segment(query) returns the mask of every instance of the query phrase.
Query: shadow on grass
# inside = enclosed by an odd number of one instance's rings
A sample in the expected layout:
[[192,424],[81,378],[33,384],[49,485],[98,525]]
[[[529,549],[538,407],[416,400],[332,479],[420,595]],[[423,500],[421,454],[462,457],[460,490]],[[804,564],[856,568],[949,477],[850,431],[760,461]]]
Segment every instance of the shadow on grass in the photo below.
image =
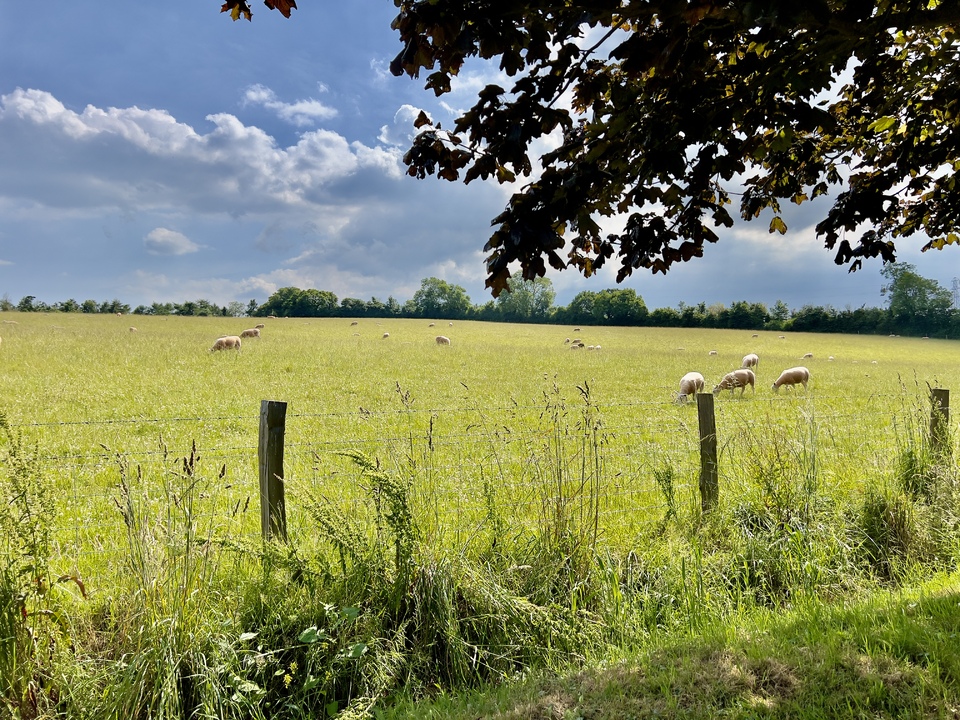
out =
[[411,708],[409,715],[389,713],[387,717],[487,718],[493,720],[606,720],[653,717],[664,718],[815,718],[838,717],[901,718],[960,718],[960,593],[952,587],[923,596],[885,596],[854,607],[840,608],[815,607],[785,622],[770,614],[739,627],[716,628],[697,638],[674,641],[615,665],[587,670],[561,678],[533,681],[469,699],[460,698],[457,706]]

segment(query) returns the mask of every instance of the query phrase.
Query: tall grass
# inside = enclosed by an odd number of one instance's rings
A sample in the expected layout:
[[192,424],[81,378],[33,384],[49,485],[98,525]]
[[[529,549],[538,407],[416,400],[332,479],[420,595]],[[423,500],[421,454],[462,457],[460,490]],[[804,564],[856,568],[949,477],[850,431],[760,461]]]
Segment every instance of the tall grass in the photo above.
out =
[[[604,353],[564,353],[553,329],[523,328],[491,350],[486,329],[465,322],[461,341],[443,349],[419,337],[413,321],[391,327],[391,338],[412,337],[409,346],[338,337],[335,323],[277,323],[239,357],[184,352],[173,326],[147,318],[129,346],[119,348],[118,380],[110,385],[85,366],[108,372],[78,323],[60,334],[82,360],[64,369],[55,358],[46,373],[68,372],[72,382],[49,392],[66,400],[36,431],[42,453],[16,434],[33,432],[26,413],[40,380],[28,372],[29,346],[41,347],[44,328],[20,327],[21,340],[2,373],[23,375],[24,397],[13,402],[18,428],[7,427],[5,553],[2,678],[11,688],[4,701],[23,716],[183,718],[371,716],[398,692],[427,696],[602,658],[667,635],[698,635],[718,621],[857,595],[867,588],[908,583],[960,558],[956,466],[948,454],[930,453],[921,403],[915,411],[891,413],[888,397],[921,394],[890,386],[882,365],[865,368],[878,377],[876,392],[844,396],[843,382],[864,376],[861,364],[817,365],[811,392],[718,401],[722,498],[715,511],[702,515],[696,493],[695,432],[689,409],[671,404],[673,379],[694,365],[716,375],[726,368],[705,351],[708,344],[740,362],[743,338],[595,329]],[[286,485],[291,513],[289,543],[263,543],[256,537],[257,518],[246,510],[255,475],[255,406],[265,396],[291,399]],[[827,341],[870,358],[859,339],[803,338],[803,349],[825,354]],[[764,363],[795,364],[796,351],[764,337]],[[145,378],[153,406],[137,405],[122,384]],[[182,325],[199,347],[213,322]],[[53,420],[82,405],[78,423],[65,427]],[[188,431],[216,447],[201,456]]]

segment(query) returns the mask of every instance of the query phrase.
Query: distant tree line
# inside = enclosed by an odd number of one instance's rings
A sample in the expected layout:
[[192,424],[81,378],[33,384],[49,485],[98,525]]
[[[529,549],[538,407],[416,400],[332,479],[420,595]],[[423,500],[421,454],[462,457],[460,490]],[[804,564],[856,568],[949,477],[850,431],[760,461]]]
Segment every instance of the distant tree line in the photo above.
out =
[[[631,288],[579,292],[567,306],[555,306],[555,294],[550,279],[509,280],[509,291],[479,306],[472,303],[463,287],[434,277],[424,279],[412,298],[401,304],[396,298],[362,300],[354,298],[339,299],[332,291],[281,287],[261,305],[252,299],[246,304],[237,301],[221,306],[203,299],[181,303],[156,303],[135,307],[132,314],[151,315],[263,317],[427,318],[551,324],[706,328],[874,334],[891,334],[960,338],[960,309],[954,307],[952,293],[934,280],[921,277],[909,263],[887,264],[882,271],[886,282],[880,294],[887,299],[886,307],[838,308],[808,305],[792,310],[781,300],[769,308],[765,304],[737,301],[730,305],[701,303],[648,310],[642,298]],[[0,310],[32,312],[130,313],[130,306],[118,301],[70,300],[49,305],[28,295],[15,305],[5,295],[0,301]]]

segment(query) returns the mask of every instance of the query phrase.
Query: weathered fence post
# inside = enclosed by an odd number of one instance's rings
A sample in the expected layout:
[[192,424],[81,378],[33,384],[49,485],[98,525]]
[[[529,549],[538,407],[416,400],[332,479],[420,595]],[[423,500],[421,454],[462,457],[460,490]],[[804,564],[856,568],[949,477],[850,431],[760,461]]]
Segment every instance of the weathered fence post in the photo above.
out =
[[936,455],[943,455],[949,451],[949,389],[933,388],[931,392],[930,443],[932,452]]
[[260,490],[262,535],[265,542],[276,536],[286,542],[287,534],[283,477],[283,462],[286,402],[263,400],[261,404],[258,453]]
[[699,485],[702,509],[705,513],[717,505],[719,497],[718,464],[716,426],[714,407],[714,397],[712,393],[698,393],[697,397],[700,443],[701,471]]

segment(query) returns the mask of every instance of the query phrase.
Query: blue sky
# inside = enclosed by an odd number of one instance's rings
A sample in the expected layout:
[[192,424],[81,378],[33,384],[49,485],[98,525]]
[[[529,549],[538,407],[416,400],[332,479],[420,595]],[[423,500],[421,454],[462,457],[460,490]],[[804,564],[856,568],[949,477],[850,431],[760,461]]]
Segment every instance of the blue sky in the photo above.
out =
[[[453,93],[437,99],[416,80],[392,77],[387,66],[401,47],[389,24],[397,12],[391,0],[303,1],[289,21],[257,2],[253,22],[229,20],[216,0],[167,0],[163,3],[104,0],[91,4],[52,0],[46,4],[0,3],[0,293],[15,301],[28,294],[46,302],[119,299],[132,305],[205,299],[220,303],[265,299],[283,286],[332,290],[338,297],[410,299],[424,277],[434,276],[464,286],[474,303],[486,302],[482,246],[513,189],[477,182],[466,185],[406,177],[401,161],[420,108],[449,127],[458,112],[472,105],[476,91],[491,81],[510,86],[493,66],[473,63],[455,81]],[[883,305],[878,261],[854,275],[835,265],[812,230],[825,206],[810,204],[788,210],[788,235],[769,235],[764,221],[733,227],[700,259],[660,276],[639,272],[622,285],[634,288],[651,308],[688,303],[749,301],[844,306]],[[919,241],[909,239],[900,246],[900,258],[948,288],[960,269],[958,250],[919,254]],[[561,305],[577,292],[616,286],[612,269],[587,280],[571,271],[551,275]]]

